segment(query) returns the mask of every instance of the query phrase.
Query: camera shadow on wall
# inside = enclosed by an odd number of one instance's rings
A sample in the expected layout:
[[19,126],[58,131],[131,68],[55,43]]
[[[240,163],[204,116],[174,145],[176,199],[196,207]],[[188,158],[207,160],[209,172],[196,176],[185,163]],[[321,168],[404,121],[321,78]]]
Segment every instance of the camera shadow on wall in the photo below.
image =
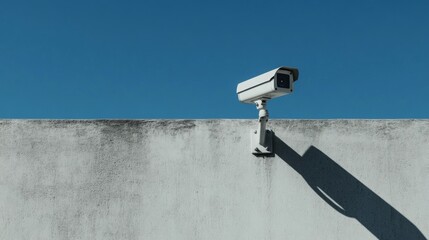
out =
[[312,146],[301,156],[275,135],[274,138],[274,153],[301,175],[312,189],[316,193],[327,203],[333,208],[343,215],[354,218],[358,221],[375,236],[379,239],[399,240],[408,239],[418,240],[426,238],[417,227],[404,216],[385,201],[370,189],[317,148]]

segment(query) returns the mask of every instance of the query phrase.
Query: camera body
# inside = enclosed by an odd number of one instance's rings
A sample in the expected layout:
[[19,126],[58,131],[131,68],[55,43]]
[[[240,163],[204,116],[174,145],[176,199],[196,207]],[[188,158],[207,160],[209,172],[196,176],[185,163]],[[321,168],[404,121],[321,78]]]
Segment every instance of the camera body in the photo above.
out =
[[297,68],[287,67],[280,67],[245,81],[238,84],[237,89],[238,98],[240,102],[253,104],[256,100],[267,100],[282,96],[293,92],[294,82],[298,80],[299,72]]

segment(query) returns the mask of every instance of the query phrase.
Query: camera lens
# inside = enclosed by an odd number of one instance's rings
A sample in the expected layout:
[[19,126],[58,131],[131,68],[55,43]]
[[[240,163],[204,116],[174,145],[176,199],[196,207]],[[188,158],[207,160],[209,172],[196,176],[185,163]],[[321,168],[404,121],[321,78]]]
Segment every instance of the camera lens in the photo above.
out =
[[282,88],[290,88],[290,75],[286,74],[278,74],[276,75],[277,79],[277,87]]

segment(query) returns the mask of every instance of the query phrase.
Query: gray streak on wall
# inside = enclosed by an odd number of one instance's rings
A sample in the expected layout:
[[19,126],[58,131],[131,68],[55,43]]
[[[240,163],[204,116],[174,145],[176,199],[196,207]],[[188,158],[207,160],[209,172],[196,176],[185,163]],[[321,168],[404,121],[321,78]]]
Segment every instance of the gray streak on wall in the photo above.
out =
[[[0,239],[378,239],[425,239],[429,234],[429,120],[272,120],[268,125],[276,134],[276,156],[272,158],[258,158],[250,154],[249,130],[256,127],[256,120],[1,120],[0,125]],[[324,192],[346,210],[337,207],[319,192]]]

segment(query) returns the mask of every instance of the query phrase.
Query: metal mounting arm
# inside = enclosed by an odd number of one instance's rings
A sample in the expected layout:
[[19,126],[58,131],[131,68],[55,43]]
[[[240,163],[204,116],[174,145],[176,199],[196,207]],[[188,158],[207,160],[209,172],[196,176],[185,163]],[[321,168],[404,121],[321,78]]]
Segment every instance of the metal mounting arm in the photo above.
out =
[[256,107],[259,111],[258,127],[259,139],[259,143],[261,146],[265,146],[266,124],[268,121],[269,114],[267,109],[266,108],[266,100],[257,100],[256,102],[255,100]]
[[252,153],[256,155],[268,155],[272,154],[272,131],[267,131],[266,126],[269,116],[268,110],[266,109],[267,101],[265,100],[255,100],[256,107],[259,111],[258,128],[256,131],[252,131],[251,136],[252,140],[251,143]]

